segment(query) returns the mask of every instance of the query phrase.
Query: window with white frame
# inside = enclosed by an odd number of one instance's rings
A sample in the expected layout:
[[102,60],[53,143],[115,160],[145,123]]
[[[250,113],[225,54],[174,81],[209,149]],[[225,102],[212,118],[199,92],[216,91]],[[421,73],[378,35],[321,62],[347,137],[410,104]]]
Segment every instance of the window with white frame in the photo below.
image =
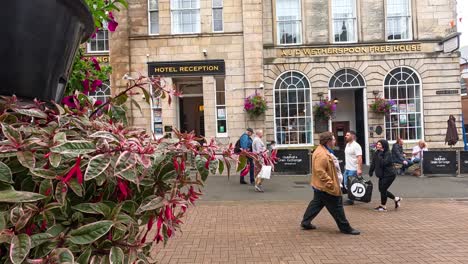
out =
[[276,0],[276,10],[277,32],[277,44],[301,44],[302,40],[301,33],[301,0]]
[[172,28],[172,34],[196,33],[200,33],[200,0],[171,0],[171,6]]
[[212,8],[213,14],[212,12],[213,22],[213,31],[216,32],[221,32],[224,30],[223,23],[223,0],[212,0]]
[[391,41],[396,40],[409,40],[412,38],[411,7],[411,0],[387,0],[387,7],[386,34],[386,38]]
[[110,85],[108,81],[106,81],[99,87],[97,87],[95,91],[89,93],[89,96],[94,99],[97,100],[102,101],[100,102],[104,103],[110,98],[111,94],[111,89]]
[[108,28],[106,24],[103,28],[104,29],[99,29],[96,33],[95,38],[91,38],[88,43],[87,46],[87,52],[91,53],[96,52],[108,52],[109,50],[109,41],[108,30],[104,28]]
[[394,105],[392,107],[390,112],[385,115],[386,133],[386,139],[391,141],[395,140],[399,137],[404,140],[417,140],[422,139],[423,131],[422,123],[421,96],[421,85],[420,80],[416,72],[409,68],[405,67],[399,67],[392,70],[386,77],[384,83],[384,92],[386,100],[393,101]]
[[225,89],[225,79],[223,78],[216,78],[215,81],[216,81],[215,86],[216,84],[216,95],[215,99],[216,107],[216,118],[217,136],[227,136],[227,114],[226,110]]
[[306,76],[298,72],[290,71],[282,74],[275,83],[274,90],[275,110],[274,114],[275,118],[275,132],[277,144],[282,145],[305,144],[313,144],[311,121],[312,123],[312,116],[310,96],[311,91],[309,81]]
[[149,23],[149,33],[152,34],[159,34],[159,15],[158,0],[148,0]]
[[332,9],[333,29],[334,43],[342,42],[357,42],[357,33],[356,4],[356,0],[332,0]]

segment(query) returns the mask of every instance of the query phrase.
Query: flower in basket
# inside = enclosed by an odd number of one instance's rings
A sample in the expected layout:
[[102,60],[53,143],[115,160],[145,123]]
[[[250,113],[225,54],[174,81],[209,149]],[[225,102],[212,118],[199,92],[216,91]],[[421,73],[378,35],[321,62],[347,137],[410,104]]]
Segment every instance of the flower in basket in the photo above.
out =
[[313,110],[314,116],[317,119],[325,121],[334,118],[336,110],[336,104],[332,101],[328,101],[330,100],[326,99],[322,101],[321,101],[313,106]]
[[369,105],[370,109],[375,113],[385,114],[390,112],[392,108],[396,103],[394,100],[387,100],[383,98],[375,98],[375,99],[373,103]]
[[256,93],[253,94],[244,99],[244,109],[250,116],[255,117],[259,116],[265,112],[267,108],[267,104],[265,98],[261,95],[256,92]]

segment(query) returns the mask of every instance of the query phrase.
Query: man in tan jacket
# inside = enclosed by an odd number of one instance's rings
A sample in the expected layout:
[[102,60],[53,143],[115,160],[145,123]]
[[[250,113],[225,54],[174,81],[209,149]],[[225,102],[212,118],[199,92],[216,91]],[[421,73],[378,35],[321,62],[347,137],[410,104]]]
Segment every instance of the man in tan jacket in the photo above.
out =
[[332,150],[335,145],[335,139],[332,132],[324,132],[319,135],[320,144],[313,153],[312,160],[312,170],[311,185],[314,191],[314,198],[309,204],[304,214],[301,224],[301,228],[308,230],[317,228],[310,223],[319,213],[324,206],[325,206],[336,222],[341,232],[346,234],[357,235],[361,233],[357,230],[352,228],[346,218],[343,207],[343,203],[341,193],[340,181],[334,162],[334,155]]

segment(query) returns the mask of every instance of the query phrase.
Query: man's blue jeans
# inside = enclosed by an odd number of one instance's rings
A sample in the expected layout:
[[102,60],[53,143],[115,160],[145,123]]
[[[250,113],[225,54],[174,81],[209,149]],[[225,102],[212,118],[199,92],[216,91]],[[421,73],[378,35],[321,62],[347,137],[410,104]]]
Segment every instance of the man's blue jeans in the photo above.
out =
[[353,176],[356,177],[357,175],[357,171],[355,170],[345,170],[344,174],[343,175],[344,181],[343,183],[345,188],[347,189],[348,178],[349,176]]

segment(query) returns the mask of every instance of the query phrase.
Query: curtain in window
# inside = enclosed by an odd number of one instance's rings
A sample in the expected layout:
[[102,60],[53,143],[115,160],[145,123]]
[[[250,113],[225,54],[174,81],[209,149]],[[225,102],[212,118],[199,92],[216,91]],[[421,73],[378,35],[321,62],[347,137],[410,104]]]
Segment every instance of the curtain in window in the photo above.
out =
[[332,3],[333,29],[335,42],[356,42],[356,13],[355,0],[333,0]]
[[300,0],[277,0],[276,3],[277,25],[277,36],[279,44],[299,44],[302,42],[301,35],[301,9]]

